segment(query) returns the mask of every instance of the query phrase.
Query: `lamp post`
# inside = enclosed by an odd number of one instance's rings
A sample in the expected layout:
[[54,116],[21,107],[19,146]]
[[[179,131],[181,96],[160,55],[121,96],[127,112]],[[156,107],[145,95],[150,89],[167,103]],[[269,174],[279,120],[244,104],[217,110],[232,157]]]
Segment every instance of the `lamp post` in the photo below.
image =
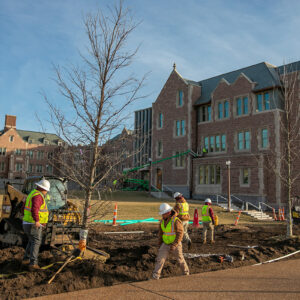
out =
[[230,169],[231,161],[229,160],[225,162],[227,163],[226,164],[228,172],[228,210],[230,213],[231,208],[230,210],[231,197],[230,184],[231,186],[230,181]]
[[152,158],[147,159],[149,160],[149,195],[151,195],[151,168]]

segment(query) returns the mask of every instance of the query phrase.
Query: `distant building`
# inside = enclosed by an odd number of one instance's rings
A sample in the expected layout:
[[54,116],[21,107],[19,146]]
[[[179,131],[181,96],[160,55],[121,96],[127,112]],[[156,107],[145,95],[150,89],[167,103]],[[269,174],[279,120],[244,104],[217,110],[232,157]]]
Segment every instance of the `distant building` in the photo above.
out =
[[[280,170],[281,166],[278,154],[282,153],[285,136],[280,125],[283,118],[284,101],[281,92],[283,67],[276,67],[264,62],[200,81],[196,81],[185,79],[177,72],[175,64],[173,69],[152,107],[152,138],[151,157],[153,162],[151,180],[152,184],[162,189],[182,192],[187,197],[202,199],[206,197],[227,196],[228,184],[228,163],[230,160],[231,180],[231,191],[236,197],[257,205],[262,201],[276,207],[286,204],[286,189],[278,175],[270,170],[270,159]],[[300,102],[300,62],[290,64],[290,72],[297,73],[297,80],[294,87],[295,104]],[[300,192],[300,176],[295,183],[295,193]],[[299,159],[294,166],[295,172],[299,172]],[[191,154],[179,155],[187,151]],[[300,115],[298,110],[294,115]]]
[[5,120],[4,129],[0,131],[0,178],[17,179],[23,179],[28,176],[39,175],[53,175],[56,171],[52,164],[50,162],[54,155],[55,150],[63,145],[63,140],[55,134],[45,133],[16,129],[16,116],[6,115]]
[[152,107],[141,110],[135,111],[134,126],[134,152],[135,150],[134,159],[134,165],[135,167],[143,165],[149,163],[149,158],[151,158],[151,150],[152,142],[151,144],[152,128]]

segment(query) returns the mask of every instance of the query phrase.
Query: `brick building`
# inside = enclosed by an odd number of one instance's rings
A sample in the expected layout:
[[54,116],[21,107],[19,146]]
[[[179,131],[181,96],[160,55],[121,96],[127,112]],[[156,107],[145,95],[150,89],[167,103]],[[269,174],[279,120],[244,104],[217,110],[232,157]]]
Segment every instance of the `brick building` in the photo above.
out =
[[52,175],[56,172],[53,167],[49,162],[53,156],[56,149],[63,144],[62,139],[55,134],[43,133],[16,129],[16,116],[6,115],[5,120],[4,129],[0,133],[0,178],[17,179],[23,179],[28,176],[37,175]]
[[[280,125],[283,119],[284,101],[281,91],[282,66],[278,68],[267,63],[261,63],[197,82],[185,79],[177,72],[175,64],[173,70],[156,100],[152,106],[152,160],[155,161],[190,150],[199,155],[189,155],[177,156],[171,159],[163,161],[152,166],[152,184],[170,190],[182,192],[186,197],[203,198],[207,196],[214,197],[218,195],[226,196],[228,187],[228,168],[230,168],[231,192],[239,198],[257,204],[262,202],[277,206],[284,204],[286,200],[285,194],[286,190],[277,174],[271,170],[270,164],[281,168],[279,156],[283,152],[284,136]],[[290,72],[298,75],[294,87],[295,93],[295,102],[299,107],[299,78],[300,62],[290,64]],[[294,186],[300,186],[299,182]]]

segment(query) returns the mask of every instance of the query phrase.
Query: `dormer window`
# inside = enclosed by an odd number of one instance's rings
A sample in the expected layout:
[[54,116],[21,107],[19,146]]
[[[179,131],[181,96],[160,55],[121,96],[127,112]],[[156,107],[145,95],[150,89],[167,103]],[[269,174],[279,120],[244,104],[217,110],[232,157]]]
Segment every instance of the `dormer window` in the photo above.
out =
[[13,136],[9,136],[9,142],[13,142],[14,140],[14,136],[12,135]]

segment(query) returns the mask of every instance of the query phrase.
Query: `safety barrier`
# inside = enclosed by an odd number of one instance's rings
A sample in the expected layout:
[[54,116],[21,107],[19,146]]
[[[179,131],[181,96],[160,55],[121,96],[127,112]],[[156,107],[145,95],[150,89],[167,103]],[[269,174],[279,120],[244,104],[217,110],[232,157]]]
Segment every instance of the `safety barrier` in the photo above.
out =
[[117,226],[117,222],[116,224],[117,218],[117,203],[115,203],[115,205],[113,215],[113,222],[112,226]]
[[237,217],[235,222],[234,225],[236,226],[237,225],[241,214],[241,210],[240,210]]

